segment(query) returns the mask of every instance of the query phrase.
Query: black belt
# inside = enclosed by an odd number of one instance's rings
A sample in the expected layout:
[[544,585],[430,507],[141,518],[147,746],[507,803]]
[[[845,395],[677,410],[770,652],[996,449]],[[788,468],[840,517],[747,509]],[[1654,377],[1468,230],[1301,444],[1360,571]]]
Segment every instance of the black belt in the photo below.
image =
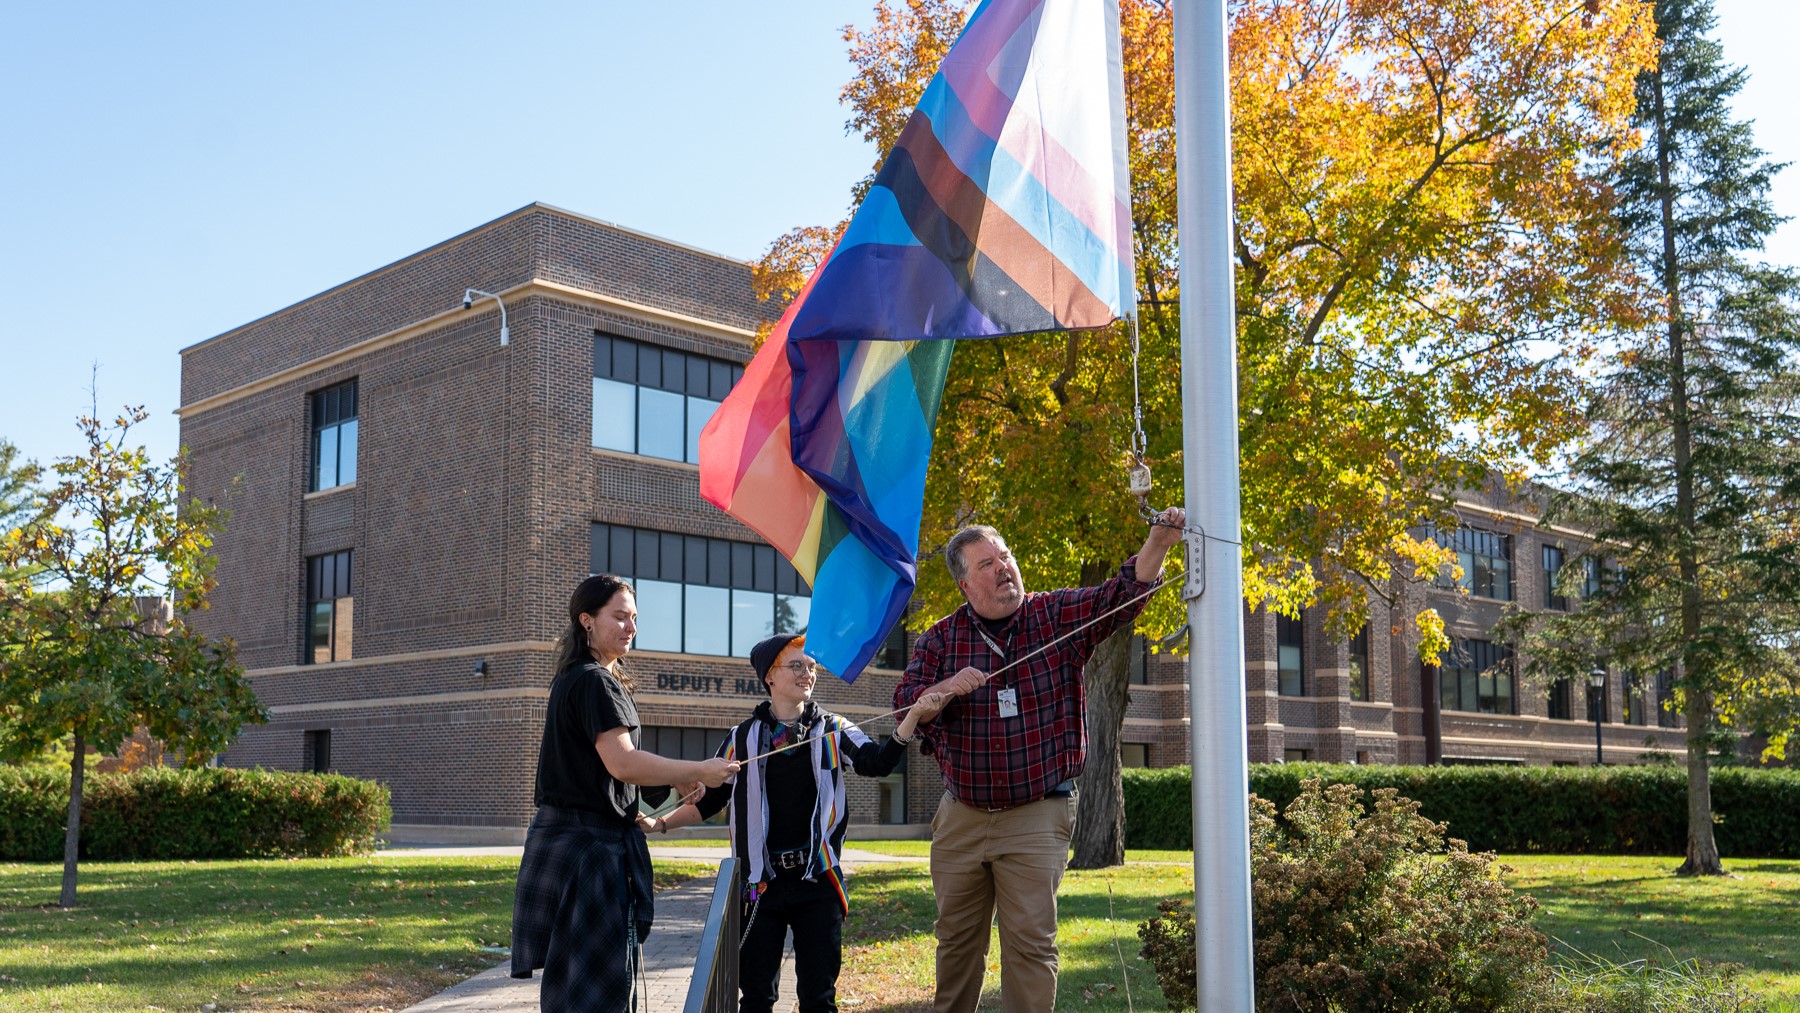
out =
[[806,849],[794,850],[770,853],[770,865],[777,870],[802,869],[809,865],[810,852]]
[[[1040,801],[1054,799],[1066,799],[1075,797],[1077,793],[1075,782],[1071,779],[1060,783],[1050,789],[1038,799],[1031,801]],[[1012,805],[995,807],[979,806],[970,807],[991,813],[1005,811],[1029,804],[1031,802],[1025,802]]]

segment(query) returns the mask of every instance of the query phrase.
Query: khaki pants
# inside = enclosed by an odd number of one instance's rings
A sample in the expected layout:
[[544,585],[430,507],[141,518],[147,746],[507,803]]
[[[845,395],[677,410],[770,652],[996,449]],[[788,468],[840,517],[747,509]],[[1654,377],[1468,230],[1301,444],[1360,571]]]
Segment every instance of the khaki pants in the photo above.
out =
[[993,813],[961,804],[945,794],[934,817],[930,865],[938,913],[936,924],[936,1013],[967,1013],[978,1008],[989,942],[989,928],[997,911],[1002,954],[1001,979],[1003,1008],[1008,1013],[1048,1013],[1055,1008],[1058,966],[1056,893],[1065,869],[1076,813],[1075,798],[1052,798]]

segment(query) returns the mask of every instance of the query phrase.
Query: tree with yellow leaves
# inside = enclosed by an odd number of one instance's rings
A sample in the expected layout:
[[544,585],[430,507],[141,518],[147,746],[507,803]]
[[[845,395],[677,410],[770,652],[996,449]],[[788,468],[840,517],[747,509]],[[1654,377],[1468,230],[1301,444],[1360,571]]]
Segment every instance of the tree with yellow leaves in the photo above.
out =
[[[1362,624],[1371,594],[1392,601],[1395,581],[1437,573],[1448,554],[1416,530],[1443,517],[1456,489],[1549,460],[1574,430],[1591,336],[1636,312],[1636,284],[1622,257],[1606,170],[1622,153],[1636,75],[1654,60],[1653,25],[1642,5],[1622,0],[1239,0],[1230,4],[1245,593],[1250,605],[1289,612],[1322,602],[1347,638]],[[1129,327],[967,343],[957,349],[940,411],[921,545],[942,544],[959,525],[978,520],[1005,531],[1032,587],[1097,582],[1143,538],[1121,469],[1133,424]],[[1121,0],[1146,432],[1161,502],[1180,501],[1179,335],[1171,9],[1158,0]],[[877,0],[872,27],[845,29],[856,74],[841,96],[856,111],[849,124],[885,153],[971,6],[963,0]],[[1075,858],[1077,866],[1113,865],[1124,857],[1117,740],[1126,702],[1129,639],[1119,634],[1088,665],[1090,744]],[[766,296],[789,299],[843,225],[796,230],[774,242],[757,275]],[[959,601],[943,567],[921,566],[919,621],[928,622]],[[1180,601],[1163,595],[1139,624],[1152,633],[1178,627]],[[1435,615],[1419,617],[1427,655],[1445,647]]]

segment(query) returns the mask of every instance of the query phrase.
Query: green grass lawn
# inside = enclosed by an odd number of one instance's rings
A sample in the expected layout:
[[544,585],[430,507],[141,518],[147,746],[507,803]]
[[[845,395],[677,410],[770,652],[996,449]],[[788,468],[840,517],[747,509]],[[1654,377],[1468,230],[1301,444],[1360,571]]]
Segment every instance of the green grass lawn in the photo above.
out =
[[[196,863],[90,863],[82,868],[81,907],[68,913],[54,907],[59,865],[0,865],[0,1010],[194,1010],[209,1002],[224,1010],[395,1010],[504,959],[517,858],[381,856],[357,859]],[[1800,995],[1800,861],[1727,861],[1737,878],[1687,881],[1669,876],[1675,858],[1502,856],[1516,871],[1511,880],[1541,902],[1540,928],[1568,945],[1611,960],[1699,958],[1745,965],[1745,982],[1770,996]],[[1137,953],[1136,927],[1164,896],[1191,895],[1191,854],[1184,852],[1130,853],[1136,863],[1118,869],[1068,872],[1060,896],[1062,967],[1059,1009],[1123,1012],[1127,982],[1136,1010],[1163,1006],[1153,975]],[[841,994],[861,1013],[887,1013],[928,1008],[933,974],[933,904],[927,870],[910,864],[867,867],[849,880],[851,902]],[[659,887],[714,870],[710,862],[658,861]],[[927,842],[853,842],[861,849],[922,856]],[[990,947],[988,1000],[997,1004],[998,942]],[[1800,1013],[1800,1001],[1777,1006]]]
[[[1693,880],[1669,876],[1679,858],[1501,855],[1501,861],[1515,869],[1511,882],[1535,896],[1543,906],[1538,927],[1569,947],[1619,963],[1646,958],[1667,965],[1691,958],[1744,965],[1742,982],[1774,1000],[1777,1011],[1800,1013],[1800,909],[1800,861],[1727,861],[1736,878]],[[1136,924],[1154,914],[1156,902],[1166,896],[1192,895],[1191,852],[1168,852],[1149,860],[1180,864],[1136,864],[1113,870],[1068,872],[1059,895],[1061,971],[1058,1009],[1125,1012],[1124,984],[1128,981],[1135,1009],[1161,1009],[1164,1004],[1151,972],[1137,953]],[[934,946],[929,875],[922,867],[868,867],[849,880],[851,903],[841,995],[861,1001],[857,1008],[872,1013],[906,1013],[930,1008]],[[991,942],[983,1008],[998,1004],[998,940]],[[1112,940],[1115,932],[1130,976],[1125,978]],[[1107,884],[1113,890],[1113,916],[1108,921]]]
[[1779,1000],[1778,1009],[1800,1012],[1800,914],[1800,860],[1726,860],[1732,878],[1677,878],[1668,873],[1680,863],[1680,857],[1503,855],[1500,860],[1515,869],[1510,883],[1534,896],[1542,906],[1538,927],[1566,946],[1615,961],[1654,959],[1667,963],[1696,957],[1711,962],[1744,965],[1743,983]]
[[[66,912],[54,906],[62,867],[48,864],[0,864],[0,1010],[197,1010],[207,1002],[222,1010],[341,1010],[400,1009],[506,958],[517,857],[430,858],[385,857],[281,861],[88,863],[81,868],[79,907]],[[658,888],[714,871],[710,863],[659,862]]]
[[[1130,987],[1132,1009],[1149,1010],[1165,1008],[1150,965],[1137,956],[1136,924],[1154,915],[1157,902],[1170,895],[1192,894],[1192,869],[1171,865],[1132,865],[1108,870],[1067,872],[1059,894],[1059,1010],[1126,1011],[1125,988]],[[844,969],[840,981],[840,1003],[866,1013],[893,1013],[928,1010],[931,1004],[935,945],[932,928],[935,912],[928,873],[920,866],[866,867],[849,879],[850,914],[845,927]],[[982,1009],[1000,1009],[998,935],[990,940]]]

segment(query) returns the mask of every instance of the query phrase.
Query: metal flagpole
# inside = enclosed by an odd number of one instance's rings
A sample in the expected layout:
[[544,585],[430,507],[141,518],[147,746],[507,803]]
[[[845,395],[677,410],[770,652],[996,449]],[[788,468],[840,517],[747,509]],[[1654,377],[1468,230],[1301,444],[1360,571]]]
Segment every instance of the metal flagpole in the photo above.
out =
[[1211,1013],[1252,1013],[1253,977],[1247,796],[1248,778],[1240,528],[1227,39],[1225,0],[1176,0],[1173,11],[1185,488],[1189,524],[1204,533],[1188,535],[1189,586],[1184,589],[1191,632],[1189,666],[1198,1009]]

